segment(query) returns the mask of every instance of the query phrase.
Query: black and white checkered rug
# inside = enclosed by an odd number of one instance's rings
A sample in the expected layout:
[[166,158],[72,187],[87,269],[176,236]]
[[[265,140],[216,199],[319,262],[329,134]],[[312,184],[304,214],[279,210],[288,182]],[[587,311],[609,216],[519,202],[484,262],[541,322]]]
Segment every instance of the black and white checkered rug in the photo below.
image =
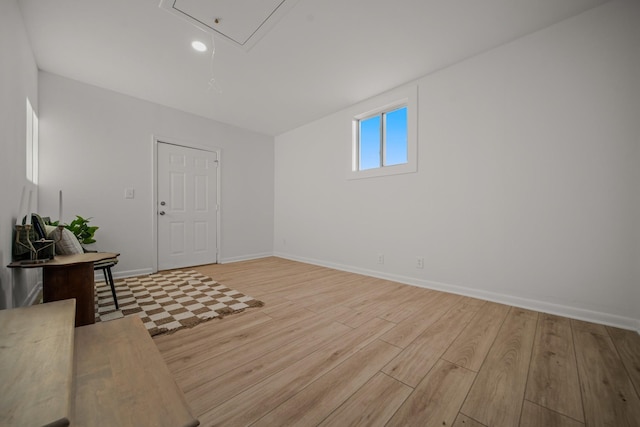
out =
[[121,279],[114,282],[120,310],[116,310],[110,287],[104,282],[96,282],[96,322],[106,321],[126,316],[139,316],[152,336],[186,327],[190,327],[207,320],[238,312],[250,307],[261,307],[264,303],[227,287],[195,271],[173,270],[150,275]]

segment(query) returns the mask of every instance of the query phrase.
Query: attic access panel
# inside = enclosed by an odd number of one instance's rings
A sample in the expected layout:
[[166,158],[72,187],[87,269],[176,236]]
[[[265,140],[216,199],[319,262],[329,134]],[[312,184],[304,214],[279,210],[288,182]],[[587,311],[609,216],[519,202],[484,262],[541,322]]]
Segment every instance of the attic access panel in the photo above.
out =
[[287,11],[293,7],[297,0],[160,0],[160,7],[186,20],[206,32],[220,35],[232,42],[248,50],[260,40]]

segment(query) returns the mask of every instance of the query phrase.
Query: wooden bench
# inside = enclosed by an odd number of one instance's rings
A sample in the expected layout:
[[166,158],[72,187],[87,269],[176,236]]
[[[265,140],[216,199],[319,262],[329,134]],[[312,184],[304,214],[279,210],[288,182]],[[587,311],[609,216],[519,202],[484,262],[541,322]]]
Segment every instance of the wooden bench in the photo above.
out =
[[75,333],[76,348],[75,355],[75,412],[71,425],[84,426],[162,426],[185,427],[198,426],[199,422],[192,416],[183,394],[176,384],[158,350],[142,322],[136,315],[93,325],[89,325],[76,328]]
[[3,348],[0,354],[0,426],[152,426],[182,427],[199,426],[199,421],[193,417],[182,392],[176,384],[153,341],[138,317],[127,317],[107,322],[74,328],[75,300],[65,300],[20,309],[0,310],[0,342]]
[[66,426],[70,423],[72,406],[75,300],[67,300],[58,302],[8,310],[0,310],[0,366],[0,426]]

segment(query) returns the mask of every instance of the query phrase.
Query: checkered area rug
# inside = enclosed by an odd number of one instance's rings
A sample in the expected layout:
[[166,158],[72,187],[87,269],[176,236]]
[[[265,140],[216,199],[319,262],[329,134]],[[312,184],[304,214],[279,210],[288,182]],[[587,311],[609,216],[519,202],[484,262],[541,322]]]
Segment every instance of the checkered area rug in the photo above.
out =
[[152,337],[153,336],[186,327],[190,327],[207,320],[239,312],[247,308],[264,306],[262,302],[227,287],[195,271],[173,270],[150,275],[121,279],[114,282],[120,310],[116,310],[110,287],[106,282],[96,282],[96,322],[106,321],[126,316],[139,316]]

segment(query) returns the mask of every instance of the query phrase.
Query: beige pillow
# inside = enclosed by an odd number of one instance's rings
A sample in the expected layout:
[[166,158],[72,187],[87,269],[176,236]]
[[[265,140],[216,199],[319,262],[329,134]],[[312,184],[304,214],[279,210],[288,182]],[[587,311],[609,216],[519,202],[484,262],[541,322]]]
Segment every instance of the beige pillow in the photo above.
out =
[[50,232],[47,226],[48,238],[54,241],[56,254],[65,255],[82,254],[84,251],[79,241],[71,231],[65,228],[56,227]]

